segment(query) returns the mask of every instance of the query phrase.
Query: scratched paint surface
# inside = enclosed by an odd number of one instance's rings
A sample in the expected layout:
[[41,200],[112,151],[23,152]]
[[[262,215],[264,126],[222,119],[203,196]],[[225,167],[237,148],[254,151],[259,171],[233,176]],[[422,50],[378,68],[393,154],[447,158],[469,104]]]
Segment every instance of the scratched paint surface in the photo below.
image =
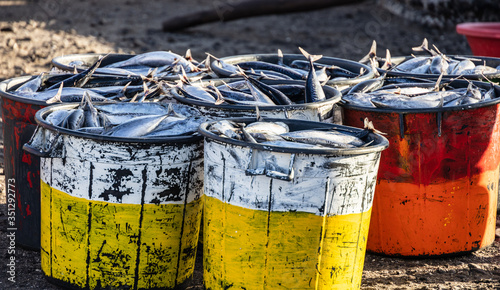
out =
[[181,284],[192,275],[201,219],[203,184],[203,170],[201,142],[168,146],[163,145],[104,143],[65,135],[59,158],[41,158],[42,201],[42,269],[45,275],[73,287],[94,289],[115,288],[138,289],[173,288]]
[[273,168],[284,171],[289,170],[290,154],[253,151],[248,148],[225,144],[205,139],[205,193],[204,218],[204,274],[205,286],[209,289],[222,289],[226,287],[237,289],[261,289],[265,288],[304,289],[358,289],[360,286],[373,197],[380,152],[354,156],[339,156],[296,154],[293,164],[294,178],[290,182],[262,176],[246,176],[245,171],[253,160],[262,165],[273,161]]
[[[421,256],[450,254],[473,251],[489,245],[493,242],[498,193],[498,180],[500,160],[500,115],[498,104],[484,107],[459,111],[442,112],[441,134],[439,138],[438,113],[419,113],[400,115],[396,113],[377,113],[344,108],[344,124],[352,126],[361,126],[363,118],[368,117],[377,129],[386,133],[390,144],[389,148],[382,153],[367,249],[379,253],[398,256]],[[401,129],[405,135],[401,137]]]
[[5,180],[15,180],[15,187],[10,189],[15,191],[16,199],[16,242],[19,244],[28,248],[39,249],[40,245],[40,202],[39,165],[40,161],[39,157],[33,156],[21,149],[24,143],[28,142],[36,127],[34,118],[36,111],[42,108],[43,106],[28,104],[21,101],[14,101],[7,98],[2,98],[2,109],[4,145],[4,163]]

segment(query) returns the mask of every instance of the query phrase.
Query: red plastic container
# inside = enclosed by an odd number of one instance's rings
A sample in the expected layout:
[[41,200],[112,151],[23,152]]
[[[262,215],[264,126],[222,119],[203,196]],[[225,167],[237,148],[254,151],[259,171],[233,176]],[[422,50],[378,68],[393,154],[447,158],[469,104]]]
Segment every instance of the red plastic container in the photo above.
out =
[[478,22],[474,23],[464,23],[456,25],[456,31],[460,34],[465,35],[467,39],[473,54],[477,56],[483,56],[500,57],[500,22]]

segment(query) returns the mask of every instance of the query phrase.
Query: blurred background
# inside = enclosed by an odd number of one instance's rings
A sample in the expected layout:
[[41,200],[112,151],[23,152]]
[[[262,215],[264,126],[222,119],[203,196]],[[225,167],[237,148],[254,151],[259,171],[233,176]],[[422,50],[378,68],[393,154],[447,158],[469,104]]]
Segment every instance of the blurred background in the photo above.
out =
[[[443,52],[450,54],[471,54],[465,38],[455,32],[455,24],[466,21],[483,20],[494,20],[499,17],[500,1],[490,0],[473,1],[425,0],[312,1],[328,7],[310,11],[309,1],[302,1],[304,7],[295,13],[257,16],[224,22],[223,18],[236,10],[241,0],[153,0],[149,1],[129,0],[112,0],[108,1],[86,0],[77,1],[61,0],[20,0],[16,1],[0,0],[0,80],[22,75],[34,74],[48,69],[52,58],[67,54],[97,52],[139,53],[156,50],[169,50],[181,54],[190,48],[195,59],[204,59],[207,51],[217,57],[249,53],[272,53],[280,49],[286,53],[299,53],[298,46],[302,47],[311,53],[356,60],[367,54],[373,39],[377,41],[379,55],[385,56],[385,49],[390,49],[392,56],[409,55],[412,46],[418,46],[425,37]],[[162,28],[163,22],[201,10],[216,13],[220,17],[214,22],[165,33]],[[348,2],[354,4],[340,5]]]

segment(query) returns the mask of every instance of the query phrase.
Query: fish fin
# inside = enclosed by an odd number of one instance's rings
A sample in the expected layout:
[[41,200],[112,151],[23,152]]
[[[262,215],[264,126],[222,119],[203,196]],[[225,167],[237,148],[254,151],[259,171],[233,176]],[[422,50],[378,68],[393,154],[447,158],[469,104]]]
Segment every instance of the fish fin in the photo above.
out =
[[299,49],[304,56],[311,62],[314,62],[322,58],[324,56],[322,55],[312,55],[310,54],[302,48],[300,46]]
[[433,91],[437,91],[436,92],[440,90],[441,86],[441,83],[444,73],[441,73],[437,80],[436,79],[436,83],[434,87]]
[[99,68],[103,60],[108,56],[109,56],[109,53],[105,55],[100,57],[99,58],[88,70],[87,69],[86,75],[76,82],[74,86],[77,87],[83,87],[90,79],[96,70],[98,68]]
[[261,115],[260,116],[260,111],[258,105],[255,105],[256,111],[256,120],[259,121],[263,121],[263,119]]
[[137,97],[138,99],[139,93],[136,93],[131,99],[129,102],[131,103],[136,102]]
[[378,66],[378,62],[374,59],[376,58],[371,58],[369,61],[375,76],[376,77],[380,77],[380,74],[377,68]]
[[412,50],[415,51],[420,52],[427,51],[429,50],[428,46],[428,42],[427,38],[424,38],[424,39],[421,45],[416,47],[412,47]]
[[391,69],[393,65],[392,66],[392,62],[391,55],[389,49],[386,49],[386,56],[385,61],[381,68],[382,69],[387,70]]
[[180,65],[181,72],[182,73],[177,76],[179,76],[179,80],[184,84],[189,84],[190,82],[188,77],[183,67],[181,66]]
[[369,53],[362,58],[359,62],[362,63],[366,64],[367,63],[372,59],[376,58],[376,53],[377,45],[375,40],[373,40]]
[[282,52],[281,49],[278,49],[277,53],[278,59],[278,65],[284,66],[283,59],[284,57]]
[[366,118],[364,120],[364,129],[370,132],[383,135],[387,135],[387,133],[382,132],[376,129],[375,128],[372,121],[368,121],[370,120],[367,118]]
[[215,92],[217,96],[217,98],[214,104],[217,105],[219,105],[225,102],[225,100],[223,96],[219,90],[214,86],[214,88],[213,86]]
[[416,47],[412,47],[413,52],[414,51],[421,52],[426,52],[430,54],[431,56],[435,56],[439,54],[434,50],[433,49],[429,49],[427,37],[426,39],[425,37],[421,45]]
[[217,61],[220,62],[221,62],[221,59],[216,57],[213,55],[207,52],[204,53],[206,54],[208,58],[212,58]]
[[187,49],[184,57],[185,59],[191,62],[195,60],[193,58],[192,56],[191,49]]
[[55,96],[51,98],[46,101],[47,104],[58,103],[62,103],[61,97],[64,83],[62,82],[61,82],[60,86]]

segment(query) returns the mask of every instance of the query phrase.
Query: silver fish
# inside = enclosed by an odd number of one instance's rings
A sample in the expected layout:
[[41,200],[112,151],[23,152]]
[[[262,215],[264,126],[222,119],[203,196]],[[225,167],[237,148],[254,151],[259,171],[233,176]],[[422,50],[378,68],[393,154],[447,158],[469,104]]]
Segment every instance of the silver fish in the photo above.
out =
[[120,103],[100,104],[94,105],[98,110],[107,114],[139,114],[148,115],[146,114],[155,115],[163,115],[169,112],[168,106],[161,103],[149,102],[151,103],[144,103],[137,105],[132,106],[128,103]]
[[343,100],[350,104],[358,106],[367,107],[376,107],[370,101],[370,100],[373,96],[367,93],[354,93],[352,94],[348,94],[342,97],[342,101]]
[[134,138],[141,137],[153,131],[168,115],[164,115],[162,116],[143,116],[134,118],[121,124],[114,127],[106,132],[105,131],[105,135],[109,136],[118,137],[125,137]]
[[154,51],[137,55],[126,60],[110,64],[104,67],[113,68],[123,68],[137,66],[160,67],[168,65],[170,66],[179,65],[187,72],[195,71],[196,67],[191,63],[179,55],[171,52],[163,51]]
[[417,68],[427,64],[431,65],[430,64],[431,60],[429,57],[425,57],[419,56],[420,57],[415,57],[407,60],[395,66],[395,70],[404,72],[407,71],[412,71]]
[[418,97],[410,98],[412,97],[393,95],[388,94],[386,95],[381,95],[374,97],[371,101],[376,107],[383,108],[413,109],[422,108],[429,108],[438,107],[442,105],[441,101],[434,98],[422,97],[423,96]]
[[468,58],[457,63],[456,65],[450,73],[450,74],[457,75],[462,74],[467,71],[471,70],[475,68],[475,64],[471,61]]
[[338,131],[331,130],[327,131],[311,130],[303,130],[299,131],[294,131],[279,135],[289,141],[318,145],[329,147],[340,148],[354,148],[359,147],[365,145],[365,142],[359,138],[353,135]]
[[64,121],[62,126],[65,128],[72,130],[76,130],[83,126],[84,122],[84,112],[82,109],[78,108],[77,109],[73,109]]
[[167,125],[159,125],[156,129],[144,136],[145,137],[158,137],[189,135],[196,133],[200,124],[208,120],[208,118],[201,116],[194,117],[185,119],[179,119],[174,121],[170,121]]
[[299,49],[305,57],[309,60],[310,64],[309,72],[307,76],[305,94],[305,102],[308,103],[316,102],[325,100],[326,98],[325,94],[315,72],[314,66],[314,62],[322,57],[322,55],[311,55],[301,48],[299,46]]
[[14,95],[15,94],[21,95],[34,93],[38,91],[42,84],[42,79],[43,73],[36,77],[26,82],[19,87],[14,91]]
[[57,126],[63,127],[62,125],[67,118],[71,111],[67,110],[56,110],[52,112],[45,118],[45,121],[52,125]]
[[441,55],[439,55],[432,58],[431,64],[429,68],[430,73],[433,74],[442,74],[447,72],[449,65],[449,64],[445,57]]
[[282,122],[268,122],[260,121],[258,122],[254,122],[249,124],[245,126],[246,131],[249,133],[260,133],[275,134],[277,135],[289,132],[289,126]]
[[226,120],[222,120],[214,123],[210,126],[209,130],[214,133],[220,135],[228,137],[228,138],[241,140],[241,136],[237,132],[237,126],[238,125],[233,122]]

